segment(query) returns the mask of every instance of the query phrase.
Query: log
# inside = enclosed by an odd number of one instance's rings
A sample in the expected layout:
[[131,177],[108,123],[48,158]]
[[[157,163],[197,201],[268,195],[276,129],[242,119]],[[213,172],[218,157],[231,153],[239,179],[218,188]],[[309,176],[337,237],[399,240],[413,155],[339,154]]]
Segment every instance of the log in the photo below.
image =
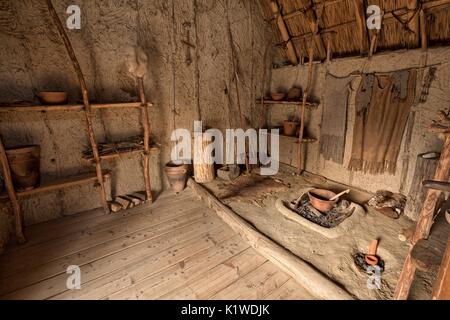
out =
[[282,16],[277,3],[276,1],[271,1],[271,9],[275,17],[277,24],[279,30],[283,41],[287,43],[286,44],[287,55],[289,59],[293,65],[298,65],[298,58],[292,41],[288,30]]
[[141,200],[142,202],[146,202],[146,196],[143,191],[142,193],[140,192],[134,192],[128,195],[128,196]]
[[114,201],[115,202],[121,205],[123,209],[129,209],[132,203],[130,200],[121,196],[119,196],[115,198]]
[[195,139],[194,158],[194,173],[195,181],[199,183],[207,183],[213,181],[215,178],[215,168],[213,163],[212,154],[205,152],[206,148],[212,143],[211,139],[204,135],[203,134],[203,139]]
[[208,207],[215,211],[219,217],[243,238],[246,242],[263,256],[288,274],[306,289],[320,299],[341,300],[348,300],[353,299],[350,294],[308,263],[293,254],[264,235],[226,206],[204,188],[189,178],[188,185],[198,197],[204,201]]
[[122,210],[123,208],[121,204],[116,202],[111,202],[110,205],[111,211],[114,213],[116,213]]
[[424,153],[417,156],[416,166],[414,173],[414,177],[409,191],[407,204],[405,209],[407,216],[414,220],[417,220],[419,216],[421,208],[426,196],[426,189],[423,188],[422,183],[425,180],[431,179],[435,173],[440,154],[436,152],[427,152],[429,153]]

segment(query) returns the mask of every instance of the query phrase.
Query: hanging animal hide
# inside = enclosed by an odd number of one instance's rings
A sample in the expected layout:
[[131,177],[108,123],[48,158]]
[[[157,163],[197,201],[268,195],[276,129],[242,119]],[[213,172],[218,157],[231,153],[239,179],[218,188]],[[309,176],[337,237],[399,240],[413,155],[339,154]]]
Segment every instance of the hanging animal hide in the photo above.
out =
[[[352,155],[349,166],[350,170],[373,174],[381,174],[387,172],[394,175],[397,168],[397,159],[399,154],[404,131],[415,96],[417,70],[412,70],[379,76],[365,76],[357,92],[356,103],[357,113],[355,122]],[[371,103],[367,104],[369,93]],[[372,89],[368,88],[373,80]]]
[[331,160],[339,164],[343,164],[344,153],[345,149],[345,142],[347,118],[347,111],[349,91],[349,84],[352,79],[351,77],[341,78],[337,78],[328,73],[326,76],[326,87],[322,120],[320,144],[320,150],[325,160]]

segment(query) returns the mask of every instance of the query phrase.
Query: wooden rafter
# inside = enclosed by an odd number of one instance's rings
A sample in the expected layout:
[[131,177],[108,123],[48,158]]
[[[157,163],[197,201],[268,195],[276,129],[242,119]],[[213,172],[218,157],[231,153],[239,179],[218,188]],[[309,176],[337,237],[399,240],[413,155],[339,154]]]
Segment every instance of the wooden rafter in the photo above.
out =
[[285,43],[286,47],[287,55],[290,61],[293,65],[298,65],[298,59],[296,51],[288,30],[282,15],[278,4],[277,1],[271,1],[270,5],[271,7],[272,13],[274,14],[277,24],[279,30],[281,34],[282,39]]
[[319,26],[319,22],[317,18],[316,11],[314,10],[312,1],[309,1],[310,6],[309,8],[305,8],[305,17],[308,23],[311,33],[312,33],[313,41],[315,44],[319,56],[321,60],[326,58],[327,54],[326,48],[323,40],[321,36]]
[[411,21],[409,22],[408,26],[411,32],[410,36],[409,37],[411,43],[413,43],[413,47],[415,47],[419,46],[420,38],[420,26],[419,1],[417,0],[408,0],[407,3],[407,8],[409,12],[407,16]]
[[369,48],[370,44],[370,42],[367,30],[366,19],[366,13],[365,15],[366,10],[364,2],[364,0],[353,0],[355,14],[356,18],[356,22],[358,30],[358,35],[360,46],[360,51],[361,55],[367,52]]

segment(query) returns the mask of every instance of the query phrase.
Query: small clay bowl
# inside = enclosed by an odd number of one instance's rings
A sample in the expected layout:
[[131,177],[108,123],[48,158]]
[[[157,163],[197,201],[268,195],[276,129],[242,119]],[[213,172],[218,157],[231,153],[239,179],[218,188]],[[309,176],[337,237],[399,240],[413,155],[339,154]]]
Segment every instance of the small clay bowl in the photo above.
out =
[[373,266],[378,265],[379,261],[378,257],[377,257],[374,255],[365,255],[365,261],[368,265]]
[[272,93],[271,96],[274,101],[280,101],[284,99],[286,97],[286,93]]
[[68,97],[67,92],[56,92],[42,91],[44,92],[39,92],[37,96],[38,96],[42,103],[46,105],[51,105],[66,104],[68,99]]
[[329,199],[333,198],[337,194],[333,192],[328,190],[322,189],[313,189],[308,192],[309,199],[312,206],[319,211],[323,213],[329,212],[331,210],[335,207],[338,201],[339,200],[330,201]]

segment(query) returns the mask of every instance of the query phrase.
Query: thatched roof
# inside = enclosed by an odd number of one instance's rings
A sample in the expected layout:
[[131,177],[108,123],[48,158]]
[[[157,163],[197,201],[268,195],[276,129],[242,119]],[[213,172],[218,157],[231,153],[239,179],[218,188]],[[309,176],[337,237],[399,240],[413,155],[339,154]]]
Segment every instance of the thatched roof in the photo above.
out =
[[[368,54],[371,42],[377,31],[367,30],[365,23],[367,16],[365,12],[368,5],[377,5],[381,8],[383,17],[382,28],[377,36],[376,51],[392,50],[406,48],[417,48],[421,46],[421,33],[425,32],[428,45],[450,44],[450,0],[308,0],[275,0],[289,34],[289,38],[293,45],[299,60],[307,55],[307,47],[313,46],[316,60],[324,60],[329,45],[334,57]],[[275,40],[286,61],[289,61],[286,48],[287,40],[282,37],[273,8],[272,0],[264,0],[264,8],[266,17],[271,23]],[[318,29],[314,30],[316,24]]]

